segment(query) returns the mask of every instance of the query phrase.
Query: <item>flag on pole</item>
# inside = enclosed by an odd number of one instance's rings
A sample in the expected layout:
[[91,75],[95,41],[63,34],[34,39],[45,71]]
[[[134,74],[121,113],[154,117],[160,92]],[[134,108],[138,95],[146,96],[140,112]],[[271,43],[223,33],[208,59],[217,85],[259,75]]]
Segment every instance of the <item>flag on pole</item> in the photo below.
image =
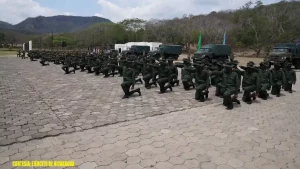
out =
[[224,34],[223,41],[223,45],[227,44],[226,43],[226,31]]
[[200,33],[197,47],[197,50],[200,51],[202,38],[201,33]]

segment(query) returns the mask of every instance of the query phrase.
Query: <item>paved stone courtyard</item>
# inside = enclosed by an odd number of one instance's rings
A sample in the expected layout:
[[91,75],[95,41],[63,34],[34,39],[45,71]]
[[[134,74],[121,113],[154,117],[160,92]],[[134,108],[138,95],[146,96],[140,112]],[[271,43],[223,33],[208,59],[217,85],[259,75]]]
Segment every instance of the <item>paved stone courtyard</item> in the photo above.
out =
[[76,74],[65,75],[59,66],[53,64],[42,68],[38,62],[32,62],[18,58],[0,58],[0,168],[7,169],[12,168],[11,161],[16,160],[75,160],[76,168],[85,169],[138,169],[142,168],[161,169],[175,168],[174,169],[196,168],[207,169],[230,169],[234,168],[243,169],[300,169],[300,109],[298,105],[300,101],[300,84],[294,86],[295,92],[291,94],[283,92],[281,98],[271,97],[268,101],[257,100],[252,105],[242,104],[231,111],[225,110],[221,103],[221,99],[214,97],[214,88],[210,88],[210,99],[204,103],[193,101],[194,91],[185,92],[181,86],[175,87],[173,92],[160,95],[157,87],[147,91],[140,84],[135,87],[141,87],[142,95],[125,100],[121,99],[123,93],[120,87],[121,77],[103,78],[77,71]]

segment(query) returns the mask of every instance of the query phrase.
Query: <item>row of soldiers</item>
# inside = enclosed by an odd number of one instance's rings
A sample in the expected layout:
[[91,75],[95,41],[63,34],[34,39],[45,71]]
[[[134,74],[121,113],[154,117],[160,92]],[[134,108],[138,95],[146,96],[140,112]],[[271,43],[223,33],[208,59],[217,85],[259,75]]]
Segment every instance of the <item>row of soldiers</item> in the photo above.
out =
[[[150,89],[158,84],[160,89],[160,93],[164,93],[168,90],[172,91],[172,87],[179,84],[178,75],[178,68],[181,69],[181,81],[185,90],[196,89],[195,95],[195,99],[203,103],[208,96],[210,87],[215,85],[216,89],[215,95],[223,98],[223,105],[232,110],[234,101],[239,104],[238,96],[241,86],[244,92],[242,100],[249,104],[258,97],[265,100],[270,96],[267,91],[271,89],[271,94],[280,97],[281,88],[292,93],[292,84],[296,84],[296,75],[295,71],[291,69],[291,63],[286,64],[283,68],[281,63],[275,63],[274,68],[270,70],[267,63],[263,62],[257,67],[253,62],[249,62],[246,66],[238,66],[239,62],[235,60],[222,62],[222,61],[213,60],[209,62],[201,60],[197,60],[193,63],[188,59],[184,59],[182,63],[174,63],[172,58],[158,60],[144,55],[140,56],[123,56],[119,57],[115,54],[103,54],[97,55],[85,53],[78,53],[65,53],[59,56],[55,56],[52,61],[58,60],[63,64],[62,68],[66,74],[73,73],[78,69],[97,75],[103,74],[105,78],[117,74],[124,77],[121,86],[124,92],[123,99],[128,98],[135,93],[141,94],[140,88],[134,89],[136,83],[144,83],[146,89]],[[44,59],[46,55],[42,55],[41,60],[41,65],[48,65],[43,62],[51,59]],[[138,78],[141,73],[142,79]]]

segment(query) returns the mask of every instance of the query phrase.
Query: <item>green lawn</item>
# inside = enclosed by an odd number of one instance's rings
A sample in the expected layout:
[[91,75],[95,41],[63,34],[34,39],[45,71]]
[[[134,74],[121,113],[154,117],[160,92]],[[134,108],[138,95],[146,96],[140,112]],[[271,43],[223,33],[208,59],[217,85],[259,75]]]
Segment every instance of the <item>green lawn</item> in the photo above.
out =
[[15,49],[10,50],[7,48],[0,48],[0,57],[3,56],[16,56],[17,55],[17,51],[19,50]]
[[16,58],[17,52],[15,51],[8,51],[0,50],[0,57],[3,56],[15,56]]

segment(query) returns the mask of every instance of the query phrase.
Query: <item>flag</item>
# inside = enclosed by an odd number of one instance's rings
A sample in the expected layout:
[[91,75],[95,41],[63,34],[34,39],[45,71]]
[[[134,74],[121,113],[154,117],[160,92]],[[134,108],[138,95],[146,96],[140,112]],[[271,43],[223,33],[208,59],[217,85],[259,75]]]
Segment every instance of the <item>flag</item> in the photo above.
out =
[[300,35],[298,38],[298,44],[300,44]]
[[198,52],[199,51],[201,47],[201,43],[202,37],[200,32],[198,43],[197,48]]
[[224,34],[223,41],[223,45],[227,44],[226,43],[226,31]]

